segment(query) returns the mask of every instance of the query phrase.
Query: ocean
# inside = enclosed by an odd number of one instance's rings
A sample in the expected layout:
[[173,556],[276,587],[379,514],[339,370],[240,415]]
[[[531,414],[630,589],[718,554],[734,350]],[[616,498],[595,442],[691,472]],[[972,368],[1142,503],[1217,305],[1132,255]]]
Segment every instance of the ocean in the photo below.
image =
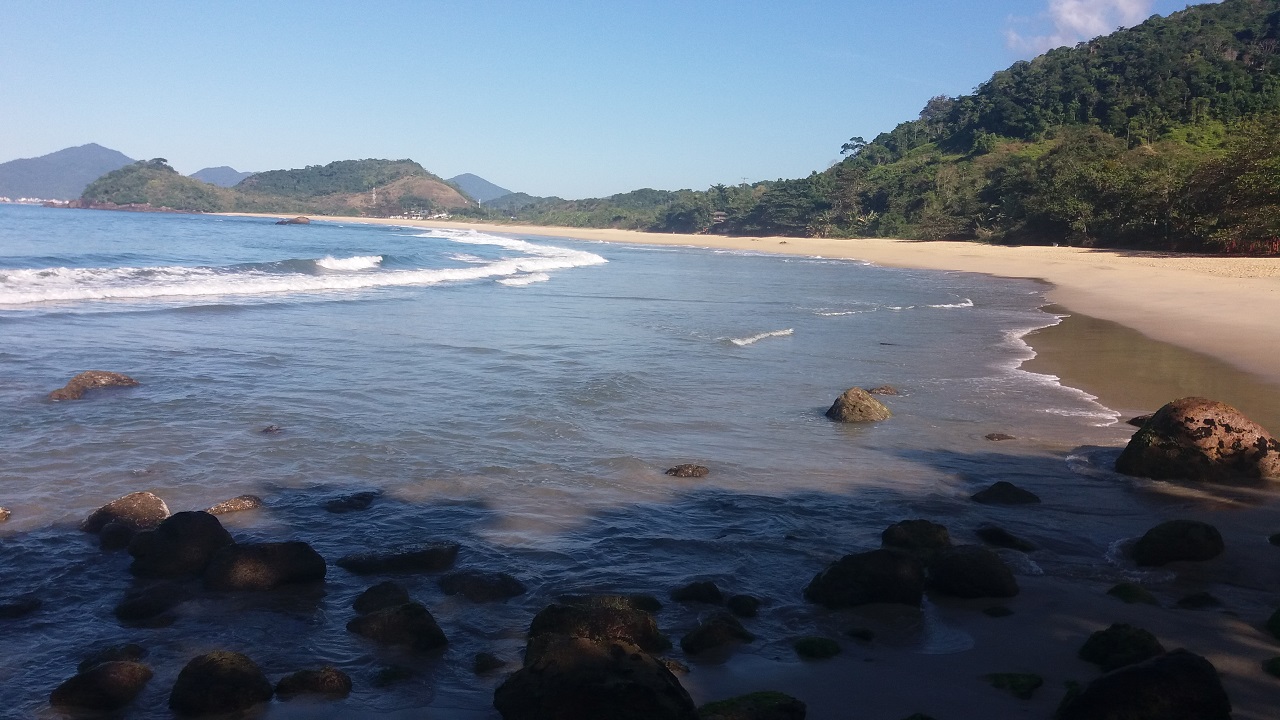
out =
[[[328,706],[272,703],[263,717],[409,717],[423,707],[434,717],[493,718],[492,691],[505,675],[475,676],[470,658],[490,651],[517,668],[528,622],[536,611],[567,592],[644,592],[666,600],[658,624],[677,641],[704,609],[667,601],[671,589],[702,578],[763,600],[761,615],[748,623],[758,639],[722,662],[795,663],[792,638],[838,627],[840,616],[805,603],[799,592],[815,574],[844,553],[877,547],[882,530],[901,519],[924,517],[946,524],[957,541],[974,542],[973,528],[994,520],[1043,547],[1036,554],[1005,553],[1019,574],[1104,580],[1133,572],[1115,557],[1115,520],[1152,514],[1107,468],[1132,430],[1091,395],[1019,367],[1035,354],[1022,337],[1054,323],[1038,283],[965,274],[890,269],[853,261],[333,222],[281,227],[264,218],[99,212],[0,205],[0,503],[14,514],[0,526],[0,602],[29,593],[43,600],[35,614],[1,622],[0,705],[24,717],[54,717],[47,696],[93,648],[130,641],[144,645],[156,675],[126,716],[167,718],[166,697],[179,668],[198,653],[221,647],[246,652],[275,680],[295,670],[332,663],[353,676],[352,697]],[[128,492],[158,493],[173,511],[205,508],[240,494],[259,495],[266,508],[221,517],[237,540],[307,540],[330,562],[324,587],[255,594],[198,593],[166,628],[124,627],[112,610],[132,585],[126,552],[106,553],[76,525],[94,509]],[[431,540],[460,542],[457,568],[510,572],[529,589],[509,602],[478,604],[441,592],[434,574],[398,578],[434,614],[450,640],[444,655],[420,657],[377,647],[345,630],[354,596],[383,577],[357,577],[332,564],[343,554]],[[845,388],[893,385],[889,421],[863,426],[833,424],[823,412]],[[894,652],[928,655],[964,652],[974,639],[935,617],[927,604],[923,629],[902,636]],[[1031,514],[976,505],[968,495],[1006,479],[1055,501]],[[141,386],[90,391],[81,401],[50,402],[46,395],[89,368],[127,373]],[[366,490],[378,495],[368,510],[340,514],[325,511],[325,502]],[[686,684],[702,702],[718,691],[676,645],[673,656],[694,666]],[[663,473],[681,462],[708,466],[705,479],[679,479]],[[410,679],[376,688],[372,679],[391,664],[407,668]],[[992,443],[989,432],[1017,438]]]

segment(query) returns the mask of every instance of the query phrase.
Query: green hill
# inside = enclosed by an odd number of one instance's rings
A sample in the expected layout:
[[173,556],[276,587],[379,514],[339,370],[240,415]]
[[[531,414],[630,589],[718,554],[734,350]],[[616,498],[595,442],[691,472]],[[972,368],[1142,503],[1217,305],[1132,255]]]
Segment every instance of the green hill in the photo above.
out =
[[19,159],[0,164],[0,195],[13,198],[26,197],[49,199],[69,199],[78,197],[92,181],[106,173],[135,162],[120,152],[91,143],[86,145],[69,148],[35,158]]
[[229,203],[228,191],[198,180],[183,176],[167,164],[165,159],[157,158],[146,161],[139,161],[108,173],[88,185],[80,197],[83,203],[106,205],[144,205],[159,209],[169,209],[199,212],[214,212],[226,210]]

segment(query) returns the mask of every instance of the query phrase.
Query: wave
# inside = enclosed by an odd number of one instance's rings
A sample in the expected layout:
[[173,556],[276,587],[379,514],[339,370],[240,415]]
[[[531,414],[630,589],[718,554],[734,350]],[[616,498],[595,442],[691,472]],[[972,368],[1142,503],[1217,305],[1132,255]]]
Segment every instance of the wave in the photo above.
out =
[[380,266],[384,257],[380,255],[370,255],[368,256],[356,256],[340,259],[328,256],[316,261],[316,266],[329,270],[344,270],[349,271],[369,269]]
[[928,305],[928,307],[942,309],[965,308],[975,307],[972,299],[966,298],[958,303],[946,304],[938,304]]
[[730,338],[729,341],[733,344],[742,347],[748,346],[765,339],[776,337],[782,337],[794,335],[794,329],[784,329],[781,330],[766,332],[744,338]]
[[510,286],[525,286],[536,283],[548,281],[552,278],[547,273],[531,273],[529,274],[521,275],[514,277],[498,280],[499,283]]

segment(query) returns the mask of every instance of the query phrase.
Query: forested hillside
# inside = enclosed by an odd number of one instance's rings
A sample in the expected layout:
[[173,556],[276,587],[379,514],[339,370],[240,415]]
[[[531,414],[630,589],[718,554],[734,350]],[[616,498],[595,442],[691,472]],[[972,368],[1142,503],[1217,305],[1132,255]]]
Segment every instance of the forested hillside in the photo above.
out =
[[661,194],[651,190],[592,201],[536,202],[514,210],[519,221],[599,225],[666,231],[758,234],[903,237],[1021,243],[1060,243],[1242,252],[1280,253],[1280,0],[1226,0],[1219,4],[1202,5],[1069,48],[1060,48],[997,73],[969,96],[933,98],[919,116],[871,140],[853,137],[842,148],[845,160],[807,178]]

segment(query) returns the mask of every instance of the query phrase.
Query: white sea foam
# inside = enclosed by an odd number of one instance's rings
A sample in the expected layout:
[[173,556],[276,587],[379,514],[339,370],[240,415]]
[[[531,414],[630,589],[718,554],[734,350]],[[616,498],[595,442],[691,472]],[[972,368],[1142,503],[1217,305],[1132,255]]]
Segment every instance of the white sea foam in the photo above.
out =
[[794,335],[794,329],[784,329],[782,330],[766,332],[743,338],[731,338],[729,341],[735,345],[742,347],[751,345],[762,340],[775,337],[782,337]]
[[960,302],[949,304],[937,304],[929,305],[930,308],[945,309],[969,308],[974,307],[973,300],[966,298]]
[[531,273],[498,280],[499,283],[510,286],[526,286],[531,284],[549,281],[551,279],[549,274],[544,273]]
[[373,255],[335,261],[364,267],[372,272],[311,274],[271,272],[240,267],[200,267],[170,266],[157,267],[0,269],[0,305],[97,300],[133,300],[186,297],[226,297],[352,291],[388,287],[417,286],[519,276],[605,263],[604,257],[582,251],[487,235],[470,230],[435,234],[460,243],[495,245],[523,254],[462,268],[432,268],[390,271],[368,265]]
[[383,260],[383,256],[377,255],[355,256],[347,258],[335,258],[330,255],[316,261],[316,266],[330,270],[341,270],[350,271],[370,269],[380,266]]

